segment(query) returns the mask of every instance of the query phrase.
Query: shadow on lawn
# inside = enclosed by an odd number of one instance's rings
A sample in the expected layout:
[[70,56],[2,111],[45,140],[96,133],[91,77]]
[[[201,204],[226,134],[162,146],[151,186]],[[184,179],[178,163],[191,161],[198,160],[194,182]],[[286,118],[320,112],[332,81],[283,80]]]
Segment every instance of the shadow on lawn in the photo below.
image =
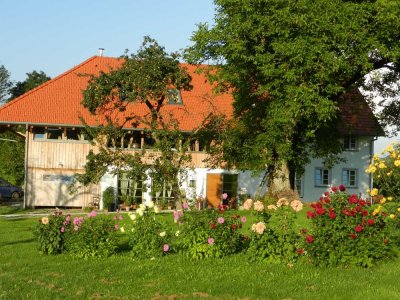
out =
[[29,238],[31,239],[17,240],[19,241],[4,242],[0,242],[0,247],[3,247],[9,245],[16,245],[20,244],[31,243],[37,241],[33,238]]

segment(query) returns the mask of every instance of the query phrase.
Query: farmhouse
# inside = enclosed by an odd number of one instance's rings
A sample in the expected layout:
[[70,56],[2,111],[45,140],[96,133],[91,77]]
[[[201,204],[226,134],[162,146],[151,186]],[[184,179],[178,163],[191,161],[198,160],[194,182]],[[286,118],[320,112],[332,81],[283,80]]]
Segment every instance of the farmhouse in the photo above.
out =
[[[73,68],[23,95],[0,108],[0,126],[3,130],[17,126],[25,130],[25,205],[29,207],[48,206],[83,207],[102,197],[102,192],[109,186],[115,187],[119,196],[129,193],[137,202],[170,198],[172,192],[166,187],[156,195],[151,195],[150,190],[142,188],[146,185],[151,187],[151,177],[147,176],[139,183],[127,177],[123,170],[116,176],[107,173],[98,184],[79,188],[77,192],[71,194],[68,188],[73,179],[74,174],[83,172],[89,150],[96,151],[96,147],[88,141],[81,118],[90,126],[97,126],[100,122],[82,106],[82,92],[87,86],[88,78],[85,74],[97,75],[101,71],[106,72],[112,68],[117,68],[123,63],[121,59],[98,56],[94,56]],[[329,169],[325,167],[323,159],[315,159],[306,166],[304,174],[296,177],[296,188],[304,201],[314,201],[331,185],[345,184],[351,193],[364,193],[371,185],[371,177],[364,172],[372,159],[374,140],[377,135],[382,135],[382,131],[367,104],[359,93],[348,94],[341,105],[342,121],[340,131],[343,135],[344,157],[345,161]],[[194,198],[202,197],[215,206],[220,202],[222,193],[226,193],[230,196],[253,196],[261,182],[263,173],[253,177],[252,171],[240,171],[208,168],[204,161],[207,156],[201,141],[195,141],[190,148],[192,159],[192,168],[182,186],[188,196]],[[179,92],[178,102],[169,103],[164,107],[180,121],[180,131],[189,132],[198,128],[205,117],[212,112],[232,116],[232,96],[228,94],[213,95],[211,86],[203,75],[195,73],[195,66],[186,65],[192,77],[193,90]],[[138,151],[146,146],[147,141],[142,128],[126,128],[127,132],[124,139],[117,145],[127,151]],[[134,110],[139,111],[144,108],[137,106]]]

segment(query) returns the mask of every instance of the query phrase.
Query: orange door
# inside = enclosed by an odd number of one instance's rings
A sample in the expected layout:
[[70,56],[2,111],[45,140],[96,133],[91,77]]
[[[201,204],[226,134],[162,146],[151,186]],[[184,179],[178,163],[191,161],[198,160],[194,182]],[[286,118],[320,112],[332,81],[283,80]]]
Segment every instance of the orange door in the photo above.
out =
[[208,205],[210,205],[214,207],[216,207],[220,204],[222,193],[222,178],[221,174],[207,174],[206,193],[206,197]]

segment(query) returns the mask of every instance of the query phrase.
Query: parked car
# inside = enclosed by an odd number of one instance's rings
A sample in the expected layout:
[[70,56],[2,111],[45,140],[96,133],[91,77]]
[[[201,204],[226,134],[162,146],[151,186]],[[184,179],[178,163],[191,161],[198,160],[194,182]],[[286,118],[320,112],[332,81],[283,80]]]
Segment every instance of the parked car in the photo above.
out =
[[19,200],[19,198],[23,196],[23,191],[21,187],[10,184],[9,182],[1,178],[0,179],[0,198],[10,198],[15,201]]

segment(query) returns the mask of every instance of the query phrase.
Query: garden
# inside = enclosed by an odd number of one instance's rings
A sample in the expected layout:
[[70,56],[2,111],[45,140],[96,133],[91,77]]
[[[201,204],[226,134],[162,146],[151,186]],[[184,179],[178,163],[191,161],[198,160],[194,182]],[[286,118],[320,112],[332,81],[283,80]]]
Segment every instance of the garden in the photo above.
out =
[[[0,218],[0,229],[0,299],[50,298],[133,299],[237,299],[320,299],[326,297],[330,299],[394,299],[399,297],[400,291],[396,278],[400,268],[398,255],[400,244],[399,228],[400,221],[399,191],[393,176],[399,176],[400,156],[398,146],[389,146],[384,157],[375,157],[367,171],[377,176],[380,187],[370,191],[371,197],[364,199],[348,193],[343,185],[331,187],[315,202],[306,204],[296,199],[281,198],[273,202],[269,199],[247,199],[237,210],[221,205],[216,209],[199,210],[183,201],[182,209],[163,213],[154,202],[140,205],[135,211],[111,213],[94,211],[84,214],[56,210],[38,217]],[[10,207],[1,207],[0,214],[6,215],[12,212]]]

